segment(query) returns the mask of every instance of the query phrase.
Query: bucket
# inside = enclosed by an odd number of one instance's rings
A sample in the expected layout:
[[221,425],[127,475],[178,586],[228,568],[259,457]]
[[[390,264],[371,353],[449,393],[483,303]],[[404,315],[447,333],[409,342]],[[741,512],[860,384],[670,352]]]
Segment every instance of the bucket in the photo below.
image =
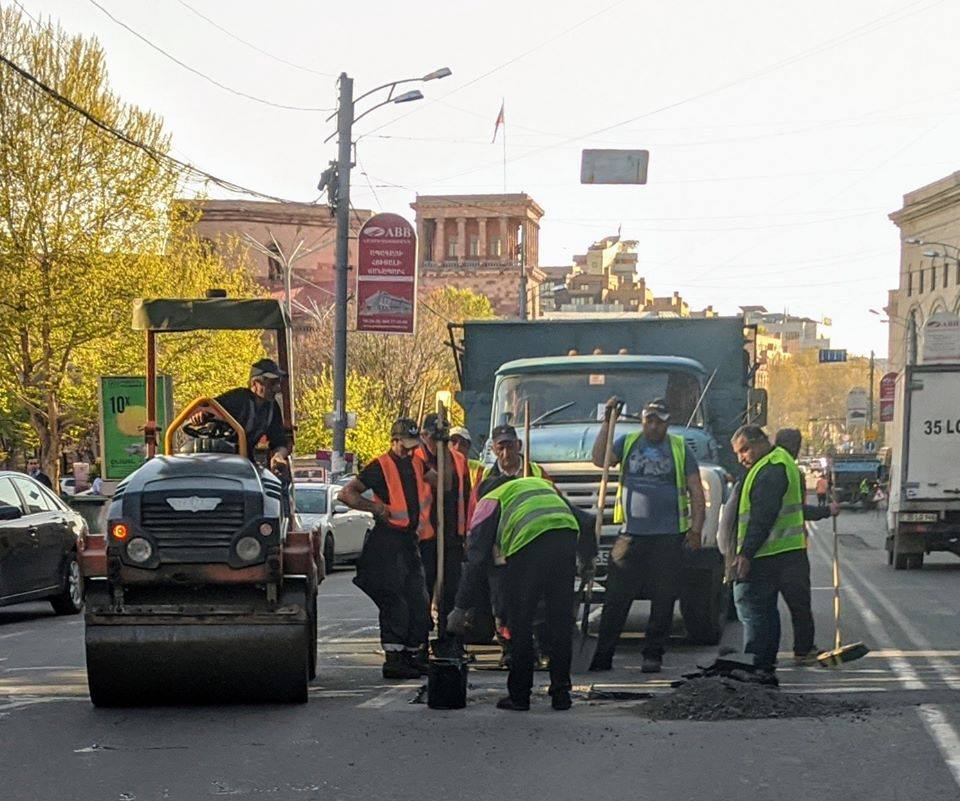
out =
[[461,658],[438,658],[430,660],[427,684],[427,705],[433,709],[463,709],[466,705],[468,665],[466,661]]

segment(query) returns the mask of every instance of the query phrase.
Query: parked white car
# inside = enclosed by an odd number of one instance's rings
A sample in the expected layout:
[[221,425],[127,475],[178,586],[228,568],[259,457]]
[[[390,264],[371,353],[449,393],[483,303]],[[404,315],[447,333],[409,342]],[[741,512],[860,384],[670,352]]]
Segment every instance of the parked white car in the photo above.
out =
[[337,500],[342,487],[335,484],[296,482],[295,487],[296,511],[302,527],[318,531],[321,538],[325,562],[329,566],[355,561],[359,557],[366,534],[375,524],[372,514],[351,509]]

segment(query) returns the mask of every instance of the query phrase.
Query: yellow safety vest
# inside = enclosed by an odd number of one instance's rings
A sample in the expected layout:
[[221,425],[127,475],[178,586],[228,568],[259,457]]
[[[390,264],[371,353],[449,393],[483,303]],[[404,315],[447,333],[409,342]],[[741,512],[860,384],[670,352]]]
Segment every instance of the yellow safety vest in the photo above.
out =
[[[683,438],[677,435],[667,434],[670,444],[675,467],[675,474],[678,502],[679,533],[686,533],[691,527],[690,499],[686,482],[685,465],[686,446]],[[633,446],[642,436],[642,432],[632,432],[625,437],[620,463],[620,478],[618,483],[614,513],[614,523],[619,524],[625,520],[622,501],[623,497],[623,479],[626,461]]]
[[806,546],[804,534],[803,497],[799,470],[792,456],[780,447],[774,447],[767,455],[754,464],[748,473],[742,486],[738,509],[737,553],[741,551],[750,519],[751,504],[750,493],[756,477],[762,469],[771,464],[779,464],[784,466],[788,480],[787,490],[783,497],[778,515],[768,538],[756,553],[755,558],[770,556],[794,550],[803,550]]

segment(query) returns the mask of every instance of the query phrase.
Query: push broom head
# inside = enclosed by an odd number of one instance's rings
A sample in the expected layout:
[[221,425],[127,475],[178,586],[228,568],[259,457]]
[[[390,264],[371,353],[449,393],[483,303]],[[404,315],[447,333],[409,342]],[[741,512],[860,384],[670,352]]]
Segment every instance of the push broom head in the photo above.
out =
[[845,663],[851,662],[862,658],[868,654],[870,649],[862,642],[850,644],[840,648],[824,652],[818,656],[818,663],[821,667],[828,668],[836,668],[841,666]]

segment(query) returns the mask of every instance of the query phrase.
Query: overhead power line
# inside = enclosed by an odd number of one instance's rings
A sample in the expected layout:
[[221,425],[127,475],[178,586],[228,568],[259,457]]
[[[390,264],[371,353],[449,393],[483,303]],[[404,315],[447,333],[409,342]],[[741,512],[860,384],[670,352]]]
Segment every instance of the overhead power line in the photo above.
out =
[[197,69],[187,64],[156,44],[133,28],[116,17],[96,0],[87,0],[116,24],[123,28],[154,50],[177,65],[217,87],[233,94],[264,105],[287,110],[315,112],[328,112],[333,109],[327,108],[298,106],[279,103],[238,90],[217,80]]
[[35,89],[43,92],[56,101],[84,117],[89,122],[99,129],[132,147],[137,148],[162,165],[183,171],[189,175],[209,181],[229,191],[278,202],[296,202],[248,188],[234,182],[219,177],[188,163],[175,158],[152,146],[134,139],[96,116],[9,59],[0,54],[0,62],[32,85]]
[[290,61],[261,48],[230,31],[183,0],[176,0],[179,4],[209,24],[229,37],[258,53],[267,57],[277,62],[308,73],[326,77],[336,77],[335,74],[321,71]]

